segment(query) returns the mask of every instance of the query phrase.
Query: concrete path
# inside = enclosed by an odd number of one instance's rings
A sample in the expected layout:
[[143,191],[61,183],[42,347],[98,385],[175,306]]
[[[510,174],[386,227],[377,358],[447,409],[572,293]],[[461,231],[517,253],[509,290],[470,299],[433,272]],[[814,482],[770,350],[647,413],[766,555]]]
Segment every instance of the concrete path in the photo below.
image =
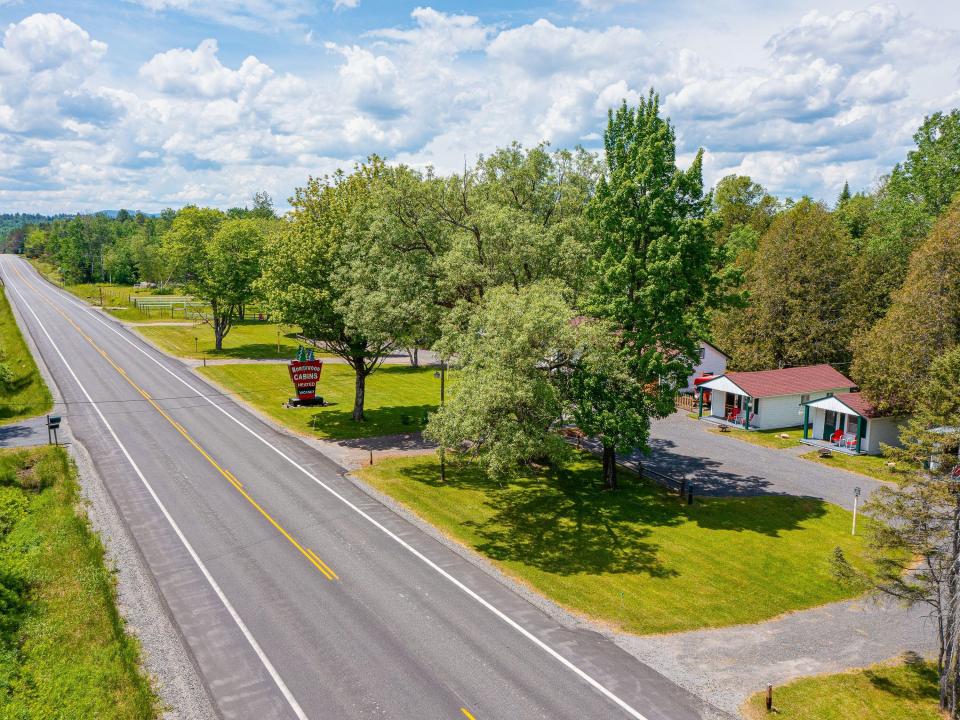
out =
[[[906,609],[887,599],[858,599],[786,615],[763,623],[710,630],[701,630],[665,636],[618,636],[617,642],[632,654],[690,691],[733,714],[752,693],[804,676],[839,672],[845,669],[873,664],[911,651],[928,656],[936,651],[935,628],[924,607]],[[695,600],[690,607],[695,612]]]
[[694,483],[695,494],[716,496],[778,494],[816,497],[847,508],[852,506],[855,487],[860,487],[864,499],[883,484],[866,476],[833,468],[798,457],[793,452],[763,447],[723,434],[710,431],[711,425],[687,417],[685,413],[677,413],[652,423],[649,458],[637,454],[626,459],[639,459],[649,467],[677,478],[685,478]]

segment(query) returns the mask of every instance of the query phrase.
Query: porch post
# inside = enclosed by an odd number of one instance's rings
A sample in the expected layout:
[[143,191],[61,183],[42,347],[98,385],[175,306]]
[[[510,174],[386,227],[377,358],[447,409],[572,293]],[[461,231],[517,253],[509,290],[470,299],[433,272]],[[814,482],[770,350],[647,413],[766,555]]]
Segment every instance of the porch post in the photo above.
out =
[[698,419],[702,418],[703,413],[704,397],[704,390],[701,388],[699,392],[699,402]]
[[752,407],[752,399],[750,396],[746,396],[746,410],[744,418],[744,429],[749,431],[749,425],[750,415]]
[[856,446],[856,451],[858,454],[861,452],[861,448],[862,440],[864,436],[866,423],[862,416],[858,416],[858,426]]
[[809,406],[804,405],[804,412],[803,435],[803,439],[809,439]]

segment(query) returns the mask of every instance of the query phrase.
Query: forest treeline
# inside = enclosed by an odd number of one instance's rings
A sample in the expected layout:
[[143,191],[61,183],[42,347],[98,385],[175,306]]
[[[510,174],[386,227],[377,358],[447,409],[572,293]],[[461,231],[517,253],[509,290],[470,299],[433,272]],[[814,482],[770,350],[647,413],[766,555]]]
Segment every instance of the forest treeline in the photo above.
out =
[[[52,262],[67,283],[147,281],[162,289],[178,285],[210,302],[218,345],[243,306],[254,298],[269,303],[277,315],[332,345],[358,371],[356,418],[362,418],[364,381],[394,345],[433,347],[492,377],[459,388],[464,407],[438,417],[432,432],[445,442],[484,438],[492,463],[513,463],[550,439],[540,431],[561,415],[577,414],[597,434],[611,436],[610,449],[644,445],[649,418],[663,413],[696,357],[696,342],[706,338],[731,356],[731,369],[751,370],[828,362],[851,376],[882,410],[908,414],[933,360],[960,343],[960,130],[960,111],[930,115],[916,132],[914,148],[876,186],[853,193],[847,186],[833,204],[807,198],[779,200],[748,176],[726,176],[708,193],[702,186],[700,155],[686,171],[675,166],[674,131],[653,94],[638,107],[611,111],[603,154],[508,144],[459,174],[444,175],[388,164],[375,157],[347,172],[310,180],[290,198],[291,211],[279,219],[268,196],[258,193],[251,207],[223,211],[192,206],[151,217],[124,211],[29,224],[7,237],[7,249]],[[491,439],[501,433],[531,440],[498,459]],[[578,357],[578,372],[540,372],[552,363],[566,369]],[[622,356],[617,363],[604,355],[604,342]],[[638,415],[625,412],[617,403],[644,406]],[[527,428],[497,428],[504,417]],[[490,409],[484,419],[465,404]]]

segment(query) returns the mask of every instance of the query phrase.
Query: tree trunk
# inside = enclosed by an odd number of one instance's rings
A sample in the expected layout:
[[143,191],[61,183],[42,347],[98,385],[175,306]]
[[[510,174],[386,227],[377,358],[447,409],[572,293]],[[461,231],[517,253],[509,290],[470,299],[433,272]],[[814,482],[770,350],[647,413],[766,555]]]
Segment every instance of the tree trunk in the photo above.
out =
[[361,362],[355,370],[355,398],[352,416],[353,421],[360,422],[364,420],[364,407],[365,385],[366,373]]
[[417,368],[419,367],[418,354],[418,347],[414,346],[413,348],[408,348],[408,353],[412,367]]
[[240,304],[238,310],[238,319],[241,321],[245,320],[245,304]]
[[957,605],[960,594],[960,573],[958,573],[958,562],[960,562],[960,494],[955,499],[952,522],[951,559],[946,591],[946,602],[941,604],[941,614],[940,621],[942,637],[940,658],[940,704],[942,709],[947,710],[952,718],[957,718],[960,711],[958,704],[958,683],[960,683],[960,668],[958,664],[960,649],[960,618],[957,611]]
[[616,465],[616,452],[614,447],[606,444],[603,444],[603,470],[604,488],[610,490],[616,490],[618,487]]

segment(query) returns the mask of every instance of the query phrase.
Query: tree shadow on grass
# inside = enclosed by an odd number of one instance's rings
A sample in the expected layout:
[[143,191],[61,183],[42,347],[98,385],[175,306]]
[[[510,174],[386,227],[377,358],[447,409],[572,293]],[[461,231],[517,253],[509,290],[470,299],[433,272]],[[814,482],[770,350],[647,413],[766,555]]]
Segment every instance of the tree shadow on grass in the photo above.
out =
[[828,509],[826,501],[814,498],[770,495],[749,497],[733,497],[701,500],[691,507],[685,508],[688,518],[704,529],[759,533],[777,538],[782,532],[801,529],[804,522],[825,516]]
[[912,701],[919,701],[939,698],[939,681],[937,669],[934,663],[926,661],[915,653],[909,652],[904,655],[903,672],[892,676],[889,669],[873,670],[865,670],[864,675],[874,687],[900,699]]
[[310,427],[334,440],[347,440],[416,432],[421,431],[425,425],[424,418],[428,413],[435,410],[437,406],[424,404],[414,405],[387,406],[364,410],[365,420],[359,423],[354,421],[352,415],[352,404],[344,404],[345,409],[330,409],[338,406],[338,403],[331,403],[327,408],[311,415],[308,423]]
[[[521,472],[506,485],[487,479],[476,467],[459,467],[449,474],[445,487],[460,487],[485,493],[485,505],[494,512],[490,518],[482,521],[468,520],[463,523],[480,537],[475,549],[496,560],[520,562],[552,574],[563,575],[613,573],[645,574],[660,579],[677,575],[676,571],[663,565],[657,557],[659,546],[649,539],[652,533],[647,526],[673,524],[681,520],[679,509],[658,500],[644,486],[629,483],[619,492],[602,492],[596,482],[598,473],[593,469],[549,469],[536,476],[530,472]],[[403,467],[399,472],[407,479],[433,486],[440,486],[436,465],[431,463]]]
[[[705,529],[755,532],[774,537],[826,512],[826,503],[815,499],[770,497],[711,500],[688,506],[675,495],[628,472],[621,473],[621,489],[612,493],[599,489],[599,463],[580,461],[560,469],[552,468],[535,472],[523,470],[502,484],[487,478],[477,466],[455,466],[448,471],[446,484],[441,485],[436,463],[418,463],[398,468],[404,479],[435,487],[462,488],[484,493],[483,503],[493,514],[486,519],[464,521],[480,539],[475,548],[495,560],[520,562],[557,575],[613,573],[642,574],[662,579],[678,575],[677,569],[665,566],[658,557],[659,544],[651,539],[654,529],[692,522]],[[723,551],[712,544],[705,552]]]

